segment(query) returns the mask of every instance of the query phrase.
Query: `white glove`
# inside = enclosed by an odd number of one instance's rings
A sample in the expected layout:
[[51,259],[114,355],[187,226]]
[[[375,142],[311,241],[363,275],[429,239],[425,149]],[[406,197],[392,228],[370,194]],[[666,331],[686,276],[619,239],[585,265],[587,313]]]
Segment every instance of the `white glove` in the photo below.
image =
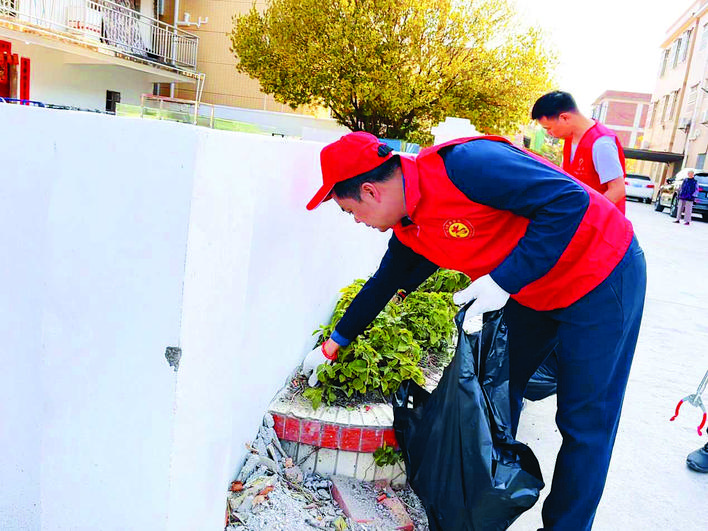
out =
[[325,364],[331,364],[333,360],[326,357],[323,350],[323,345],[320,345],[311,351],[305,358],[302,365],[302,371],[307,377],[309,374],[308,383],[310,387],[314,387],[318,382],[317,370],[320,365]]
[[479,278],[473,282],[466,288],[458,292],[453,295],[453,302],[458,305],[462,306],[473,300],[475,300],[466,311],[463,323],[463,330],[467,333],[473,333],[478,327],[474,325],[476,316],[483,313],[500,309],[505,305],[511,295],[505,291],[487,274]]

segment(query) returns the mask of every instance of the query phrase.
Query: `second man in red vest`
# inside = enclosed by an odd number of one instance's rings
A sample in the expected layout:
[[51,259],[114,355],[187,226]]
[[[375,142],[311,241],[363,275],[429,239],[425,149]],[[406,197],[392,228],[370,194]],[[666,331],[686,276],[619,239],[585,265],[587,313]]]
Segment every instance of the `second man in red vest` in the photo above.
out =
[[580,113],[572,96],[567,92],[555,91],[546,94],[537,100],[532,109],[532,119],[536,120],[551,136],[564,139],[562,168],[582,182],[604,195],[624,213],[625,209],[625,194],[624,179],[626,174],[624,153],[616,134],[600,123],[586,117]]

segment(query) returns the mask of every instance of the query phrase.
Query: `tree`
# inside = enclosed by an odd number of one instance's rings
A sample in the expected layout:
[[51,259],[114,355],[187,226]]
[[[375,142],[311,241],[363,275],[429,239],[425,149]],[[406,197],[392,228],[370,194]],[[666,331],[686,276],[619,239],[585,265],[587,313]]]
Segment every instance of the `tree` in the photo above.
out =
[[536,29],[517,30],[512,10],[505,0],[271,0],[262,14],[254,7],[246,14],[234,17],[231,49],[238,59],[238,70],[259,80],[263,91],[294,108],[306,104],[321,105],[329,109],[338,122],[354,131],[368,131],[380,137],[414,139],[447,116],[468,117],[479,129],[489,133],[504,133],[529,120],[530,109],[536,98],[548,90],[555,57],[543,46],[542,37]]

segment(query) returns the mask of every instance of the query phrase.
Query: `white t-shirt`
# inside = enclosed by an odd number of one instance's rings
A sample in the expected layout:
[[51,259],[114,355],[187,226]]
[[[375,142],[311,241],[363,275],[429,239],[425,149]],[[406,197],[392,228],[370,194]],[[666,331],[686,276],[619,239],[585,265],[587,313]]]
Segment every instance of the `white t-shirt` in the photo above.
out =
[[[600,136],[594,143],[592,149],[593,164],[598,175],[601,183],[606,183],[624,175],[620,161],[617,146],[613,137],[607,136]],[[571,161],[573,160],[577,146],[574,142],[571,146]]]

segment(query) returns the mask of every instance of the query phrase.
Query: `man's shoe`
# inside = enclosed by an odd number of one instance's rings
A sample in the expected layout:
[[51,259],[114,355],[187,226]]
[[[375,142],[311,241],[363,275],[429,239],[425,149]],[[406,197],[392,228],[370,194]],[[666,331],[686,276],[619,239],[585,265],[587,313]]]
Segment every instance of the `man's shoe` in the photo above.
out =
[[690,223],[689,222],[685,222],[684,225],[690,225]]
[[686,461],[689,468],[695,471],[703,473],[708,473],[708,442],[704,447],[697,450],[693,452],[688,455]]
[[680,220],[674,220],[673,223],[680,223]]

